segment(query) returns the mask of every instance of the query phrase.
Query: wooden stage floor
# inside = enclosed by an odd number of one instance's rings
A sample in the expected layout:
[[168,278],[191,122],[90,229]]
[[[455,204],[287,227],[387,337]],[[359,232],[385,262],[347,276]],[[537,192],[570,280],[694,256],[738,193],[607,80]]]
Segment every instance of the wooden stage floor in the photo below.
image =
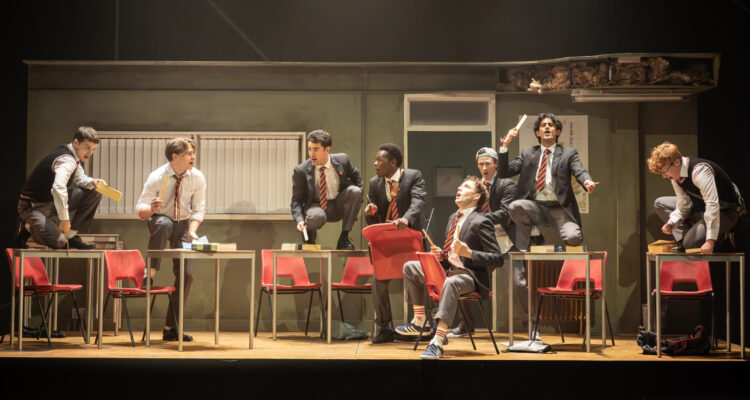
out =
[[[0,347],[0,358],[78,358],[107,359],[130,358],[165,359],[294,359],[321,360],[419,360],[419,356],[427,343],[421,343],[418,351],[412,351],[413,343],[399,341],[375,345],[368,340],[335,340],[329,345],[314,332],[306,336],[302,333],[280,332],[274,342],[269,332],[259,332],[254,344],[254,349],[248,349],[248,334],[239,332],[220,332],[220,345],[214,345],[214,332],[189,332],[194,338],[194,342],[184,342],[183,352],[177,352],[177,342],[165,342],[161,340],[161,332],[153,334],[150,348],[139,340],[143,332],[133,333],[137,340],[135,348],[131,346],[128,333],[121,331],[117,337],[111,332],[105,332],[101,351],[93,344],[85,345],[80,335],[74,335],[61,339],[52,339],[52,348],[48,347],[46,340],[24,339],[24,348],[22,352],[10,347],[7,335]],[[496,354],[487,332],[479,332],[474,339],[478,349],[473,351],[469,337],[450,339],[443,360],[521,361],[525,360],[564,361],[715,361],[740,362],[739,345],[733,345],[731,354],[726,352],[724,342],[719,341],[719,348],[706,356],[664,356],[660,359],[653,355],[644,355],[633,336],[617,336],[613,347],[609,338],[607,348],[601,348],[601,337],[596,337],[592,344],[592,353],[582,351],[582,336],[566,335],[566,342],[562,343],[559,335],[548,333],[543,336],[543,342],[552,345],[552,351],[544,354],[505,352],[501,342],[508,342],[508,333],[495,333],[500,355]],[[525,340],[525,336],[513,335],[516,341]]]

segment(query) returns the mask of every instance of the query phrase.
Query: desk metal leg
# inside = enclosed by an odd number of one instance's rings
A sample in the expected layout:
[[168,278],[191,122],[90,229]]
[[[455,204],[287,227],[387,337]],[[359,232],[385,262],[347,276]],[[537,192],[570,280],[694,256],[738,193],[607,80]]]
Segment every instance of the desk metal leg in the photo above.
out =
[[[151,287],[150,283],[151,271],[151,262],[152,258],[147,256],[146,266],[146,281],[147,285],[146,302],[146,347],[150,347],[150,336],[151,324],[150,320],[151,308],[151,298],[150,291]],[[170,306],[172,303],[170,300]]]
[[[330,344],[331,342],[332,331],[331,330],[331,297],[332,291],[331,287],[332,271],[332,257],[330,254],[328,257],[328,268],[326,281],[327,297],[326,311],[327,335],[327,343]],[[341,304],[340,307],[344,307]]]
[[602,310],[601,313],[602,339],[602,348],[606,348],[606,336],[608,320],[606,317],[606,259],[604,257],[601,261],[601,282],[602,280],[601,305]]
[[535,298],[535,294],[532,290],[533,274],[533,263],[530,259],[526,261],[527,277],[527,282],[528,294],[527,299],[528,321],[528,336],[529,340],[533,339],[532,335],[533,323],[532,324],[533,306],[532,308],[533,303],[532,299]]
[[513,347],[513,330],[514,326],[513,309],[513,265],[514,261],[512,255],[509,255],[510,268],[509,269],[509,276],[507,280],[508,284],[508,289],[509,297],[508,302],[509,306],[508,315],[509,339],[509,345]]
[[730,318],[730,301],[731,279],[730,262],[726,262],[726,267],[725,265],[726,273],[726,321],[726,336],[727,352],[731,352],[731,341]]
[[94,286],[94,278],[93,263],[91,259],[87,259],[87,299],[86,322],[86,331],[87,337],[91,337],[93,322],[93,310]]
[[585,309],[586,329],[585,334],[586,336],[584,340],[586,341],[586,352],[590,352],[591,339],[590,332],[591,322],[590,318],[591,312],[591,298],[590,275],[590,256],[586,255],[586,277],[585,286],[586,290],[585,303]]
[[[324,306],[321,299],[321,303],[319,309],[319,319],[320,323],[319,324],[320,328],[319,337],[323,337],[326,324],[324,320]],[[320,257],[319,262],[319,277],[321,284],[321,290],[326,287],[325,282],[324,259]],[[322,298],[322,295],[319,297]]]
[[[497,281],[497,268],[494,268],[491,275],[492,283],[492,292],[494,296],[490,298],[492,310],[492,324],[490,330],[497,332],[497,307],[496,300],[498,292]],[[513,270],[510,267],[509,270]]]
[[183,339],[184,317],[184,294],[185,286],[184,277],[185,273],[184,268],[185,260],[182,255],[180,258],[180,270],[179,283],[180,287],[179,302],[178,332],[178,350],[181,351],[183,350]]
[[255,272],[255,256],[251,260],[250,283],[250,297],[249,301],[250,307],[250,314],[249,319],[250,323],[249,338],[249,350],[254,348],[253,338],[255,318],[254,317],[255,308],[254,304]]
[[[104,311],[103,308],[104,282],[104,270],[105,266],[104,253],[102,252],[99,259],[97,260],[98,272],[97,297],[98,323],[98,331],[97,335],[98,343],[98,348],[102,350],[102,343]],[[89,336],[90,338],[90,331]]]
[[273,274],[272,297],[271,295],[272,303],[272,340],[275,341],[276,339],[277,306],[277,256],[274,251],[273,260]]
[[656,256],[655,275],[655,284],[656,296],[655,309],[656,331],[656,337],[657,357],[660,358],[661,356],[661,300],[660,281],[661,259],[659,256]]
[[740,297],[740,347],[741,359],[745,360],[745,331],[744,333],[745,322],[745,273],[744,256],[742,256],[739,261],[740,273],[739,271]]
[[[51,332],[58,330],[58,318],[59,296],[57,292],[53,296],[53,304],[51,312],[51,323],[49,324]],[[59,284],[59,259],[55,258],[52,271],[53,275],[53,284]]]
[[215,276],[216,280],[215,285],[215,345],[219,346],[219,323],[220,303],[219,305],[220,298],[219,294],[220,286],[220,259],[217,258],[215,261]]
[[17,319],[18,339],[18,348],[20,352],[22,350],[23,342],[23,325],[24,303],[24,292],[23,288],[24,282],[23,278],[24,276],[24,258],[23,253],[20,258],[18,280],[19,280],[18,301],[18,312]]
[[646,270],[645,268],[646,276],[646,286],[647,286],[646,290],[647,298],[647,321],[645,321],[646,326],[648,331],[652,331],[652,325],[651,302],[651,272],[650,267],[651,263],[647,258],[646,263]]

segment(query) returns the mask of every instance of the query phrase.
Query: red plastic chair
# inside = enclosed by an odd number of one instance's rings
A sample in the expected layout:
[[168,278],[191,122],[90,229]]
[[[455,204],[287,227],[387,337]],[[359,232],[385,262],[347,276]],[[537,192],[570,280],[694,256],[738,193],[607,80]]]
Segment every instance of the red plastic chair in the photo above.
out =
[[421,232],[409,228],[398,229],[391,223],[383,223],[366,226],[362,231],[363,236],[368,240],[374,269],[374,277],[380,280],[403,279],[403,265],[408,261],[417,261],[416,252],[424,250],[423,238]]
[[[311,283],[307,271],[303,258],[299,257],[279,257],[277,260],[277,278],[292,278],[293,285],[287,285],[277,284],[277,290],[279,295],[286,294],[299,294],[310,292],[310,297],[307,317],[305,329],[305,336],[308,332],[313,295],[314,291],[318,293],[320,301],[321,309],[324,309],[320,283]],[[257,337],[259,317],[263,295],[264,292],[268,297],[269,311],[273,320],[271,301],[271,296],[273,293],[273,250],[262,249],[262,266],[261,289],[259,294],[258,307],[256,314],[255,333]],[[320,323],[325,319],[325,315]]]
[[[711,302],[711,330],[712,342],[716,347],[716,336],[714,335],[715,321],[715,294],[713,290],[708,261],[663,261],[661,265],[660,286],[662,299],[667,300],[694,300],[701,301],[710,296]],[[686,283],[694,283],[697,289],[693,291],[679,290],[674,290],[676,284],[683,284]],[[650,295],[655,296],[656,290],[654,289]]]
[[[442,266],[432,252],[416,252],[424,275],[427,292],[433,304],[439,304],[440,299],[443,287],[447,277]],[[463,304],[464,301],[471,301],[476,303],[479,307],[481,315],[485,325],[489,328],[488,330],[497,354],[499,354],[499,350],[496,343],[492,330],[486,319],[483,307],[481,303],[482,298],[478,292],[473,292],[459,296],[459,310],[463,319],[466,320]],[[416,341],[414,348],[416,351],[427,323],[426,317]],[[476,346],[473,338],[473,334],[469,332],[470,339],[474,350],[476,350]],[[432,316],[432,304],[426,314]]]
[[[69,293],[71,297],[79,322],[82,321],[75,297],[75,291],[82,290],[82,285],[74,284],[51,284],[42,260],[36,257],[24,257],[24,274],[23,279],[31,279],[32,285],[24,285],[24,295],[34,297],[40,310],[42,322],[42,326],[37,333],[37,341],[40,337],[43,329],[47,335],[48,346],[51,346],[51,333],[47,323],[47,317],[53,297],[52,295],[58,293]],[[15,275],[16,279],[15,283],[17,290],[20,290],[20,285],[19,266],[20,257],[13,257],[13,249],[7,247],[6,252],[11,268],[15,268]],[[46,308],[42,307],[40,295],[50,295]],[[82,323],[79,324],[84,342],[88,342]]]
[[[537,292],[540,296],[537,305],[537,315],[532,332],[537,332],[542,303],[546,295],[554,297],[554,310],[556,322],[561,335],[562,342],[564,343],[564,334],[561,328],[557,303],[557,298],[578,300],[585,299],[586,295],[585,287],[576,289],[576,283],[585,283],[586,279],[586,260],[565,260],[563,265],[555,287],[547,287],[537,288]],[[602,275],[601,260],[590,260],[590,278],[593,283],[590,294],[593,300],[601,297],[602,285]],[[605,302],[604,307],[613,347],[615,344],[614,337],[607,307]],[[605,263],[608,256],[605,251]],[[584,339],[583,343],[585,347],[586,342]]]
[[345,322],[343,308],[340,294],[341,292],[353,294],[370,294],[372,291],[372,283],[358,284],[359,278],[369,278],[373,276],[373,266],[370,262],[369,257],[350,257],[347,261],[342,278],[340,282],[335,282],[331,284],[332,290],[336,291],[338,299],[340,313],[342,322]]
[[[105,301],[104,310],[105,313],[110,297],[123,299],[122,304],[129,330],[132,346],[135,347],[132,330],[127,307],[127,298],[145,297],[148,292],[144,289],[140,289],[143,283],[146,266],[145,262],[139,250],[108,250],[104,252],[106,264],[106,272],[107,300]],[[175,309],[171,294],[177,290],[172,286],[155,286],[151,288],[152,299],[151,304],[151,312],[154,306],[156,295],[167,295],[171,308]],[[117,280],[132,281],[135,287],[129,288],[125,288],[117,287]],[[142,341],[145,340],[146,331],[144,327]],[[178,326],[175,317],[174,326]]]

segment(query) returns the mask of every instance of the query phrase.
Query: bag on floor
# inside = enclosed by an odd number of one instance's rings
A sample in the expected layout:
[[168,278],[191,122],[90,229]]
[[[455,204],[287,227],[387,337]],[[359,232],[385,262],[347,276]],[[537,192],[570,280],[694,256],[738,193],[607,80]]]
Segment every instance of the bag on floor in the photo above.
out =
[[333,333],[331,337],[334,339],[347,340],[365,339],[369,336],[367,332],[348,323],[339,321],[332,321],[332,329]]
[[[710,340],[703,326],[698,325],[687,335],[681,337],[670,339],[661,338],[661,347],[662,353],[673,356],[678,355],[707,355],[711,347]],[[642,349],[644,354],[656,354],[656,333],[649,331],[642,327],[639,327],[639,331],[637,337],[637,343]]]

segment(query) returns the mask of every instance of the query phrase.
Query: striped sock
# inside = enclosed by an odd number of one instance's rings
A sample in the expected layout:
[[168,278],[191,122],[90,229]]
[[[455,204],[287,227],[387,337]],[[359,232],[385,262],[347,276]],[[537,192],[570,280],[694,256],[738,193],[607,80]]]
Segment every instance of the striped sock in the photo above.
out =
[[438,327],[432,340],[431,339],[431,344],[434,344],[442,348],[443,342],[445,338],[447,333],[447,329]]
[[412,321],[415,324],[421,326],[425,319],[425,307],[422,305],[413,305],[414,317]]

